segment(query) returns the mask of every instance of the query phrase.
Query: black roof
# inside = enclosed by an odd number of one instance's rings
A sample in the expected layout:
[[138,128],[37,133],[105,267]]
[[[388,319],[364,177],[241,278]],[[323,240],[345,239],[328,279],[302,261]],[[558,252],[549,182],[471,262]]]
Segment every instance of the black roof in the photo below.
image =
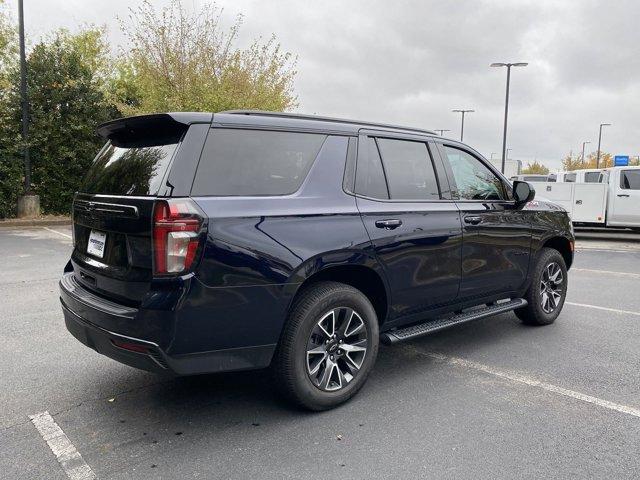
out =
[[343,131],[356,132],[361,129],[380,129],[432,135],[437,135],[432,131],[424,129],[381,123],[346,119],[313,115],[294,113],[253,110],[230,110],[214,114],[214,122],[224,123],[233,117],[233,123],[237,123],[240,117],[245,117],[242,123],[248,123],[252,124],[259,123],[279,123],[284,122],[289,126],[295,123],[301,126],[307,125],[311,127],[310,122],[314,122],[323,124],[321,128],[326,129],[333,129]]

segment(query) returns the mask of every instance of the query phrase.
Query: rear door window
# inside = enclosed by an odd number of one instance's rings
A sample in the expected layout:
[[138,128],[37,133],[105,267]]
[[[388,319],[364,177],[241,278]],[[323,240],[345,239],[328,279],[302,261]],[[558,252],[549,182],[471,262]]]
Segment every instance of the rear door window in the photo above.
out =
[[427,145],[423,142],[384,138],[377,138],[378,146],[381,154],[391,199],[402,200],[426,200],[441,199],[435,172],[428,150]]
[[365,141],[365,146],[366,152],[358,157],[356,175],[356,193],[368,197],[378,199],[389,199],[389,195],[383,168],[378,148],[375,139],[371,137],[367,137]]
[[640,170],[622,170],[621,173],[621,177],[620,186],[622,189],[633,190],[640,190]]
[[191,194],[198,196],[256,196],[292,194],[300,188],[321,148],[326,136],[321,134],[216,128],[209,132],[197,171]]

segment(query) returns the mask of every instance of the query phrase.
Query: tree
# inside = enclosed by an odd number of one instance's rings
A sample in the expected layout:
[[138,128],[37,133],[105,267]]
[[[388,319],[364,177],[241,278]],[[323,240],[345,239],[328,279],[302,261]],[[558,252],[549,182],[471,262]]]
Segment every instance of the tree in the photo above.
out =
[[190,15],[184,10],[179,0],[172,0],[168,6],[158,11],[149,1],[145,1],[138,7],[130,10],[129,23],[122,22],[121,26],[129,41],[130,49],[121,54],[111,85],[111,93],[123,112],[129,114],[165,111],[216,111],[241,108],[280,111],[296,107],[296,97],[293,91],[293,81],[296,74],[295,60],[290,53],[282,51],[274,36],[264,43],[257,39],[247,49],[236,48],[235,43],[243,19],[240,15],[226,31],[222,25],[221,10],[214,4],[207,4],[198,11]]
[[[570,152],[562,161],[563,171],[569,171],[583,169],[596,169],[596,164],[597,152],[592,152],[588,154],[584,160],[577,153],[575,156]],[[600,157],[599,168],[607,168],[613,166],[613,156],[609,153],[601,151]]]
[[[106,100],[104,93],[105,72],[108,61],[108,51],[103,29],[89,28],[73,34],[61,29],[49,39],[36,44],[27,58],[28,73],[27,84],[30,106],[30,149],[32,160],[32,189],[41,196],[41,205],[44,213],[68,213],[74,192],[78,189],[79,183],[103,141],[95,132],[96,125],[121,115],[117,108]],[[13,72],[9,100],[10,110],[13,114],[12,125],[19,126],[20,118],[20,107],[18,85],[18,71]]]
[[523,174],[542,174],[544,175],[549,174],[549,170],[547,167],[536,161],[534,161],[533,164],[529,163],[527,165],[522,171]]

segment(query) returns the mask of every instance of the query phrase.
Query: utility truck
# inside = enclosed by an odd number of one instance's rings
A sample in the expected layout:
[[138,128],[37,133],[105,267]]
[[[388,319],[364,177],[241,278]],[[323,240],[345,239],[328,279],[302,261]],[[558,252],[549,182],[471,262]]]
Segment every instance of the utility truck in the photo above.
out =
[[[542,197],[560,205],[566,209],[575,225],[640,229],[640,167],[625,166],[608,168],[598,172],[600,183],[595,183],[588,180],[583,183],[564,182],[530,181],[537,191],[538,197]],[[595,170],[582,173],[583,179],[586,173],[595,172]]]

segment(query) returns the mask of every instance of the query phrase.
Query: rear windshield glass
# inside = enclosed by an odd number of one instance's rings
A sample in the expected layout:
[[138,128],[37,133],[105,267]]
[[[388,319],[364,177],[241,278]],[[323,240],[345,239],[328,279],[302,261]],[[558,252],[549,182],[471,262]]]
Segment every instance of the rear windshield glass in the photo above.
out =
[[109,141],[98,154],[86,175],[80,190],[80,192],[119,195],[156,195],[160,189],[162,180],[178,144],[173,138],[170,143],[152,144],[139,143],[134,146],[117,146]]
[[231,196],[279,195],[291,194],[299,188],[306,177],[326,137],[320,134],[268,131],[229,129],[216,128],[209,133],[199,165],[192,191],[192,195]]

